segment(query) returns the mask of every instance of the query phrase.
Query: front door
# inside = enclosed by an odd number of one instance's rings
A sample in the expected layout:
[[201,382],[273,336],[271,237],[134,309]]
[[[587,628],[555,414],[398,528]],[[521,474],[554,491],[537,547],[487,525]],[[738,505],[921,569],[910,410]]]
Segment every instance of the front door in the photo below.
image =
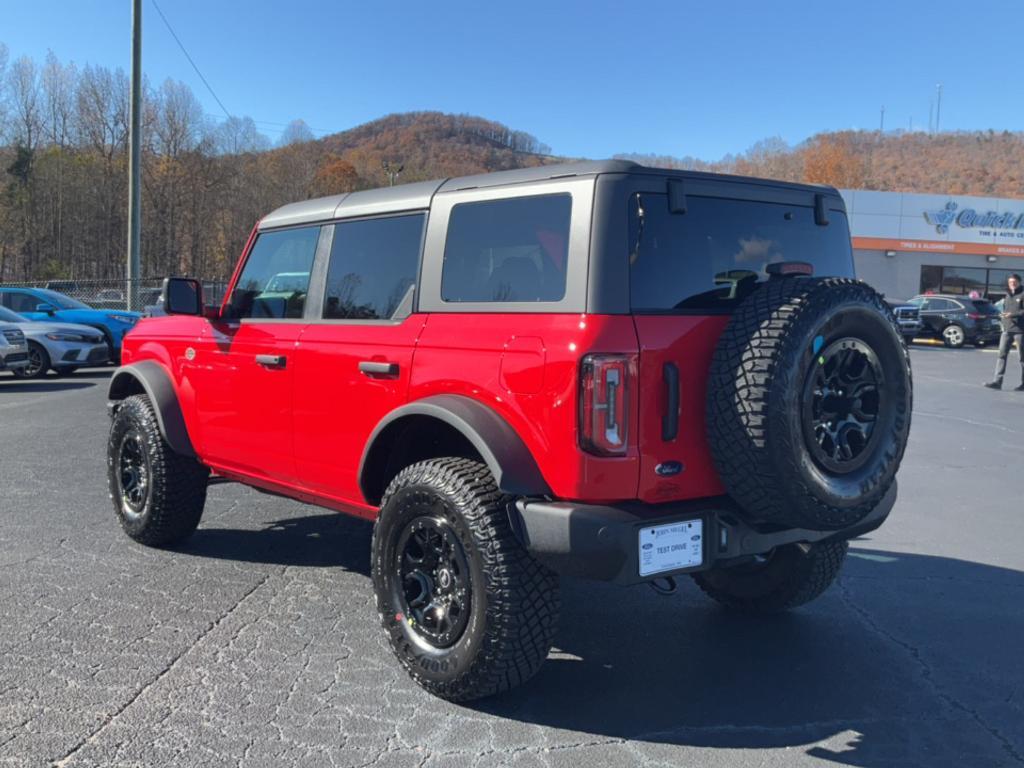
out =
[[425,214],[410,214],[338,222],[334,227],[329,264],[324,280],[322,308],[302,333],[296,352],[295,385],[295,448],[299,483],[311,491],[340,501],[360,504],[363,500],[358,484],[358,468],[364,447],[378,421],[406,401],[416,341],[427,316],[413,313],[414,297],[419,270]]
[[190,375],[195,378],[196,412],[199,428],[200,456],[214,468],[286,485],[295,482],[292,411],[296,344],[306,325],[306,301],[316,248],[321,231],[319,225],[261,232],[252,246],[221,318],[211,322],[204,332],[190,366]]

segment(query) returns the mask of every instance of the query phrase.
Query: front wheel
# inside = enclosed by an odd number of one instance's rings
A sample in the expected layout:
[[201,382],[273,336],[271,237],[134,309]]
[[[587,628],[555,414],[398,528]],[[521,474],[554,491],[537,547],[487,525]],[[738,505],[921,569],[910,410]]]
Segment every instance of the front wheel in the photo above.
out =
[[109,494],[116,514],[126,534],[137,542],[154,547],[174,545],[191,535],[199,523],[205,503],[209,470],[193,458],[174,453],[160,431],[152,403],[145,395],[135,395],[125,399],[118,407],[113,419],[108,440],[107,458]]
[[942,333],[944,343],[948,347],[957,349],[963,347],[966,340],[966,336],[963,328],[955,324],[951,324],[944,329]]
[[28,341],[28,365],[21,368],[11,369],[17,378],[27,379],[44,378],[51,365],[50,358],[45,348],[41,345],[34,341]]
[[701,589],[710,597],[727,608],[747,613],[762,614],[778,613],[807,603],[821,595],[834,581],[840,570],[848,548],[848,542],[846,540],[813,544],[792,544],[779,547],[749,563],[695,574],[693,578]]
[[554,637],[560,605],[558,577],[531,557],[512,533],[507,512],[508,497],[500,493],[487,466],[469,459],[448,457],[424,461],[405,468],[388,486],[374,530],[372,545],[372,576],[379,615],[395,655],[414,681],[431,693],[454,702],[476,699],[516,687],[531,677],[544,662]]

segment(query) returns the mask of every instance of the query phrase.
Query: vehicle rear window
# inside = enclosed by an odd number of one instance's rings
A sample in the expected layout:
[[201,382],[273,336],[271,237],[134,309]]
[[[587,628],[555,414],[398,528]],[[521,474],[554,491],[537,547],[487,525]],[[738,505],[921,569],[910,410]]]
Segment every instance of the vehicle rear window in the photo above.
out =
[[973,300],[972,303],[976,312],[980,314],[989,314],[993,315],[998,314],[998,311],[992,302],[981,300]]
[[767,279],[766,267],[775,262],[802,261],[812,264],[815,276],[852,276],[853,266],[848,226],[844,214],[829,210],[829,225],[816,225],[812,207],[687,195],[686,214],[670,214],[666,194],[640,193],[631,197],[629,215],[630,302],[634,313],[684,313],[730,311],[760,282]]
[[452,208],[448,229],[442,271],[441,298],[447,302],[548,302],[561,300],[565,294],[569,235],[572,201],[570,194],[555,194],[458,204]]

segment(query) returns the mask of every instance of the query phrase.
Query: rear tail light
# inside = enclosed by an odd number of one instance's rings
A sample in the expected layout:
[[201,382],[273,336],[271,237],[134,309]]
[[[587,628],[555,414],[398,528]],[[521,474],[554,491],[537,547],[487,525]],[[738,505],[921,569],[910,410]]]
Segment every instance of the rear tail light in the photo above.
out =
[[630,395],[636,368],[635,356],[618,354],[592,354],[584,357],[581,362],[580,399],[580,445],[586,452],[606,456],[626,455],[628,442]]
[[968,313],[967,317],[973,320],[980,320],[985,318],[985,315],[976,313]]

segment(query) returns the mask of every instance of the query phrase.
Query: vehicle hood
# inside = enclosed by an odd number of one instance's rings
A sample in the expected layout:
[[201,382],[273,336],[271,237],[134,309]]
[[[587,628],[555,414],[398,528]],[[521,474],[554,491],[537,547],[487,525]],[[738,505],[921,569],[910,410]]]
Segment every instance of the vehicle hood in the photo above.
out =
[[88,324],[95,323],[107,323],[112,315],[117,316],[131,317],[137,320],[142,316],[142,313],[118,310],[86,309],[63,309],[56,312],[56,317],[62,321],[71,322],[71,323],[80,322]]
[[102,338],[102,334],[94,327],[85,325],[61,322],[39,321],[30,321],[17,324],[27,337],[32,338],[43,336],[49,333],[57,333],[82,334]]

